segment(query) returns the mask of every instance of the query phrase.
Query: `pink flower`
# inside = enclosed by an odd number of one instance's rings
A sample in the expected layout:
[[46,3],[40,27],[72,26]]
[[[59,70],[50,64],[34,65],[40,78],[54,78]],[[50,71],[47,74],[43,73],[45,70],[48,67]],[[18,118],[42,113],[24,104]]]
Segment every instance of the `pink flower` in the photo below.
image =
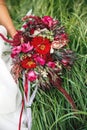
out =
[[30,45],[30,42],[26,43],[23,43],[21,46],[22,52],[26,53],[27,52],[31,51],[33,48],[34,47]]
[[57,35],[54,37],[54,41],[52,43],[52,48],[57,49],[59,49],[65,46],[66,44],[67,46],[68,40],[69,42],[67,34],[63,33],[64,34]]
[[54,40],[51,45],[51,47],[55,49],[59,49],[63,47],[67,44],[67,41],[63,40]]
[[45,64],[45,60],[39,56],[35,57],[34,60],[38,63],[43,66]]
[[66,40],[68,40],[68,38],[67,34],[63,33],[62,35],[61,33],[61,39]]
[[68,59],[62,59],[61,62],[63,65],[63,66],[68,67],[70,64],[70,60]]
[[59,21],[55,20],[49,16],[44,16],[42,19],[43,22],[47,25],[49,26],[47,27],[52,27],[54,25],[58,23],[58,22]]
[[21,46],[15,46],[12,50],[11,57],[13,58],[21,52]]
[[29,70],[28,76],[28,80],[32,82],[36,80],[37,79],[37,75],[32,69],[30,72]]
[[50,62],[47,63],[48,67],[55,68],[55,62],[48,61]]

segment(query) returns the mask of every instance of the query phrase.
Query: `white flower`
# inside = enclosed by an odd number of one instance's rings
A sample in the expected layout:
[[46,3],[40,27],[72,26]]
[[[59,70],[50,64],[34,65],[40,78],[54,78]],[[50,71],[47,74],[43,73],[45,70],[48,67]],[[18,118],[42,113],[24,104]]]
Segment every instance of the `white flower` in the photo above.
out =
[[56,66],[60,69],[62,69],[61,64],[60,66],[59,62],[56,62]]
[[35,30],[33,35],[31,36],[36,36],[40,34],[42,33],[40,32],[44,32],[48,30],[45,28],[43,29],[41,29]]
[[47,77],[48,73],[47,74],[46,70],[41,70],[41,74],[43,77]]
[[51,46],[50,52],[51,54],[55,51],[54,50]]

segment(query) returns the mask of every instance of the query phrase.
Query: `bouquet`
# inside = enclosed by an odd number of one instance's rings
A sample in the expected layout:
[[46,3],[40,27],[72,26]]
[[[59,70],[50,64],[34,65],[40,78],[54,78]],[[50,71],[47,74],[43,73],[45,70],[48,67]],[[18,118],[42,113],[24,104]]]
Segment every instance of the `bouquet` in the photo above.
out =
[[[61,26],[60,22],[57,20],[49,16],[44,16],[42,17],[30,15],[28,15],[22,19],[24,23],[22,27],[22,30],[18,31],[17,35],[15,35],[14,40],[9,43],[13,43],[12,46],[11,56],[13,61],[13,67],[11,72],[17,84],[18,82],[18,85],[20,81],[22,82],[22,86],[23,86],[22,90],[23,100],[23,105],[22,109],[26,103],[28,106],[29,98],[29,92],[31,87],[33,87],[37,86],[37,87],[42,89],[45,91],[49,90],[53,87],[58,89],[65,97],[68,100],[74,110],[76,108],[75,104],[72,98],[62,86],[62,77],[61,79],[63,72],[62,74],[64,68],[66,68],[68,72],[71,68],[73,64],[75,59],[75,55],[73,51],[66,48],[69,42],[68,36],[65,30],[64,26]],[[35,95],[36,91],[36,89],[34,93]],[[20,123],[21,121],[21,116],[20,118]],[[35,96],[34,94],[33,98],[34,100],[34,96]],[[19,128],[20,130],[20,126],[19,124]]]

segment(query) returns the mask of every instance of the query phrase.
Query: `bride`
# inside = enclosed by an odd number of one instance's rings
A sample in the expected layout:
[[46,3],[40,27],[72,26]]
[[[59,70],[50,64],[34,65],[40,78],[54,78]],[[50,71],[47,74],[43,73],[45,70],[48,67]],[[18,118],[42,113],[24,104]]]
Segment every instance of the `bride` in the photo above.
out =
[[[20,114],[21,108],[21,102],[22,100],[21,93],[19,89],[11,75],[9,70],[9,66],[11,65],[7,58],[2,56],[4,55],[2,55],[4,50],[8,48],[5,48],[3,39],[0,36],[0,130],[18,130],[18,126]],[[16,33],[17,33],[15,28],[10,17],[5,3],[4,0],[0,0],[0,10],[2,10],[2,12],[0,12],[0,33],[4,35],[5,37],[7,34],[7,33],[13,38]],[[27,130],[26,125],[26,121],[24,113],[23,115],[22,122],[22,126],[21,130]],[[8,63],[10,64],[7,64]]]

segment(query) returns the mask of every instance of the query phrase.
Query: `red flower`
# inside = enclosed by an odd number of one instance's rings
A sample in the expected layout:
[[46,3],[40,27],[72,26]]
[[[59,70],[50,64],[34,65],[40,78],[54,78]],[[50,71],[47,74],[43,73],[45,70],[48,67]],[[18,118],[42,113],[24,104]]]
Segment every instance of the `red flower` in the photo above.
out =
[[37,36],[33,38],[31,42],[31,44],[35,47],[36,47],[40,44],[42,43],[43,39],[43,37],[39,36]]
[[21,61],[21,66],[26,69],[29,69],[37,67],[36,66],[36,64],[31,58],[27,57]]
[[36,49],[36,53],[37,51],[38,53],[43,55],[49,53],[50,52],[51,44],[49,40],[49,39],[41,37],[42,36],[38,36],[34,38],[33,38],[31,43],[34,47]]
[[50,51],[50,44],[48,42],[47,44],[45,43],[41,44],[36,48],[36,50],[38,53],[43,55],[49,53]]

